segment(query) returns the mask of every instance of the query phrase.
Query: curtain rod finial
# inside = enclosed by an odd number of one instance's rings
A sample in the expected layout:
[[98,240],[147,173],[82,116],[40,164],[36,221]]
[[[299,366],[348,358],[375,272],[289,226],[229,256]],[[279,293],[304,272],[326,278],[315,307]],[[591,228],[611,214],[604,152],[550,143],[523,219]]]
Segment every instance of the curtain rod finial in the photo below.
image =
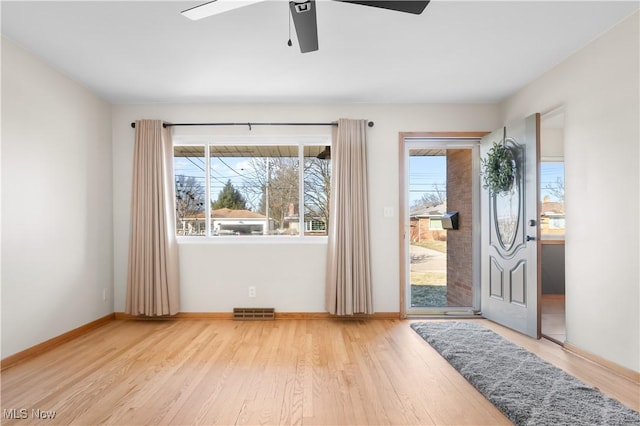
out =
[[372,121],[368,121],[368,127],[374,127],[374,122]]

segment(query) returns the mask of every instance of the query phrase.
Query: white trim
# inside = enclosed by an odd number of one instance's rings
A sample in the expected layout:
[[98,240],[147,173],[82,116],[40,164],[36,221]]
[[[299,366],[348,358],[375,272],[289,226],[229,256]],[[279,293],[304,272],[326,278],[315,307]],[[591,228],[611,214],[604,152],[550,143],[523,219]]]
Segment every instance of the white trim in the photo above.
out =
[[208,145],[268,145],[272,146],[283,145],[299,145],[322,146],[331,144],[331,135],[296,135],[274,136],[263,136],[259,135],[245,136],[228,136],[206,135],[173,135],[173,146]]
[[205,236],[212,236],[211,221],[211,188],[211,170],[210,153],[209,144],[204,144],[205,152]]
[[302,171],[303,172],[298,174],[299,195],[298,212],[298,224],[299,234],[303,236],[306,232],[305,221],[305,204],[304,171],[304,145],[300,143],[299,148],[298,156],[299,166]]
[[[326,236],[317,236],[305,235],[304,210],[304,146],[331,146],[332,137],[329,133],[322,135],[301,135],[267,136],[258,135],[244,136],[181,135],[174,135],[173,146],[204,146],[205,178],[205,218],[211,218],[211,203],[212,199],[211,188],[211,173],[210,146],[245,146],[249,145],[258,146],[297,146],[300,171],[298,179],[299,186],[298,221],[299,230],[297,235],[269,235],[257,237],[245,236],[220,236],[212,235],[211,220],[205,220],[205,235],[195,236],[177,236],[179,243],[205,240],[219,244],[218,240],[223,239],[225,244],[229,243],[232,238],[238,239],[244,243],[258,242],[262,244],[264,239],[268,239],[273,243],[283,241],[293,240],[298,243],[305,244],[309,241],[324,237],[326,245]],[[254,238],[254,241],[249,241],[248,238]]]
[[213,236],[209,237],[203,236],[177,236],[178,245],[204,244],[217,245],[239,244],[246,245],[278,245],[283,244],[314,245],[321,244],[326,245],[328,240],[328,236],[288,236],[285,235],[281,236]]
[[[407,193],[409,189],[409,158],[411,149],[472,149],[472,226],[473,230],[472,245],[473,307],[411,307],[410,261],[409,263],[410,236],[408,231],[404,242],[406,259],[400,267],[405,268],[405,312],[407,316],[424,315],[435,315],[450,312],[469,312],[480,311],[481,306],[480,267],[480,231],[481,227],[480,210],[480,137],[454,137],[450,138],[436,137],[405,137],[403,141],[404,169],[404,180],[406,187],[402,189]],[[406,230],[410,229],[410,220],[409,197],[404,197],[404,206],[405,216],[403,219]]]
[[565,161],[564,157],[562,156],[544,156],[540,158],[540,162],[543,163],[543,162],[548,163],[564,163]]

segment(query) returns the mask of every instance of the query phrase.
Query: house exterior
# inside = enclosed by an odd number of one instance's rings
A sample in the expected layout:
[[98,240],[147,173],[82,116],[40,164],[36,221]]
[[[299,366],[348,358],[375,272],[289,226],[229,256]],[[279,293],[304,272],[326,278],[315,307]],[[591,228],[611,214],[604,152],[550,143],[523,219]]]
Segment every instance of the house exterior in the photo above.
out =
[[[211,211],[211,228],[213,236],[236,235],[268,235],[273,227],[273,220],[267,220],[267,217],[259,213],[241,209],[240,210],[225,208],[217,209]],[[183,236],[202,236],[206,234],[205,213],[201,212],[194,216],[190,217],[177,218],[177,234]]]
[[[211,231],[213,236],[227,236],[234,235],[238,236],[255,235],[298,235],[300,231],[299,216],[292,212],[293,206],[291,206],[289,215],[285,216],[284,224],[282,228],[275,229],[275,222],[272,218],[268,220],[263,214],[243,209],[234,209],[224,208],[211,211]],[[176,218],[176,232],[178,236],[206,236],[205,212],[200,213],[187,217]],[[326,225],[322,220],[315,218],[305,218],[304,227],[304,235],[326,235]]]
[[[327,235],[327,226],[326,219],[312,216],[305,214],[304,221],[304,235],[316,235],[320,236]],[[288,230],[288,233],[296,235],[300,233],[300,219],[299,215],[295,210],[295,206],[290,203],[287,214],[284,218],[284,229]]]
[[446,212],[447,206],[446,201],[442,203],[423,206],[415,207],[410,210],[411,243],[419,243],[423,241],[430,240],[446,241],[447,235],[446,230],[443,230],[441,218]]
[[565,233],[565,218],[564,203],[550,201],[549,197],[545,197],[541,205],[540,224],[542,238],[563,238]]
[[212,229],[214,235],[268,235],[273,227],[273,220],[269,220],[265,215],[247,210],[236,210],[227,208],[212,210]]

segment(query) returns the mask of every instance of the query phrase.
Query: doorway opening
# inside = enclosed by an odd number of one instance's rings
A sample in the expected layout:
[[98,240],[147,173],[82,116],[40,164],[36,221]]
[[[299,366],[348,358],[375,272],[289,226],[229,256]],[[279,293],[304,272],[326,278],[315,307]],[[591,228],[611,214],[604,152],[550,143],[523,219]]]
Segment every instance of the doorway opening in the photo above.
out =
[[447,150],[431,150],[409,149],[409,207],[410,239],[409,244],[410,264],[409,273],[411,308],[431,308],[448,306],[449,293],[447,283],[447,243],[448,231],[443,225],[442,217],[447,213]]
[[403,302],[401,309],[404,315],[475,315],[479,309],[478,228],[478,152],[479,135],[474,134],[469,137],[402,137],[403,151],[401,169],[403,173],[401,209],[404,232],[401,250],[401,260],[403,267],[401,295]]
[[558,344],[564,344],[566,339],[565,302],[565,188],[564,165],[564,111],[560,108],[541,116],[541,129],[540,146],[541,152],[540,175],[540,199],[541,269],[542,276],[541,283],[541,332],[542,336]]

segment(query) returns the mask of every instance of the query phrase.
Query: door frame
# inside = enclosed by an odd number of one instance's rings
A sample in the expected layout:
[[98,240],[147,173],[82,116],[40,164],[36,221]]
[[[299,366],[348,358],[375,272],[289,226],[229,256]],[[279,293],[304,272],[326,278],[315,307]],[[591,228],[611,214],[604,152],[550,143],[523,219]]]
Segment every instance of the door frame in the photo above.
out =
[[[430,139],[435,143],[441,141],[444,145],[448,143],[463,142],[467,139],[466,143],[461,143],[460,148],[468,147],[474,150],[473,167],[472,173],[474,178],[473,197],[473,247],[472,253],[473,269],[473,285],[476,290],[473,296],[474,304],[473,308],[480,309],[480,192],[479,167],[479,140],[490,132],[481,131],[477,132],[399,132],[399,206],[398,210],[399,252],[400,317],[404,319],[408,316],[407,301],[407,284],[409,277],[407,265],[407,240],[409,232],[409,225],[406,220],[408,214],[407,181],[408,164],[405,156],[406,142],[413,140]],[[477,146],[472,140],[478,139]],[[451,311],[460,310],[452,307]],[[450,147],[455,150],[455,145]]]
[[[565,106],[561,105],[548,111],[540,113],[540,133],[539,137],[540,141],[540,157],[539,172],[542,166],[545,162],[563,162],[566,168],[566,159],[564,153],[565,128],[566,110]],[[555,338],[548,335],[543,328],[542,315],[543,306],[542,299],[544,295],[542,284],[542,272],[540,272],[540,316],[539,321],[540,335],[545,338],[564,347],[566,340],[566,288],[563,294],[565,298],[564,303],[564,312],[563,319],[565,322],[564,333],[565,337],[563,341],[560,341]],[[542,271],[542,252],[545,245],[561,245],[565,247],[565,255],[566,253],[566,234],[560,239],[540,237],[540,250],[539,255],[540,271]],[[561,145],[562,147],[559,151],[556,142],[556,147],[550,149],[546,139],[548,129],[561,129],[562,137]],[[539,173],[539,183],[542,179],[542,174]],[[566,182],[566,172],[562,179]],[[541,183],[539,190],[542,191]],[[542,200],[539,201],[542,206]],[[566,265],[566,256],[565,258],[565,267]],[[551,155],[548,154],[551,150]]]

